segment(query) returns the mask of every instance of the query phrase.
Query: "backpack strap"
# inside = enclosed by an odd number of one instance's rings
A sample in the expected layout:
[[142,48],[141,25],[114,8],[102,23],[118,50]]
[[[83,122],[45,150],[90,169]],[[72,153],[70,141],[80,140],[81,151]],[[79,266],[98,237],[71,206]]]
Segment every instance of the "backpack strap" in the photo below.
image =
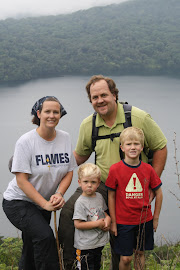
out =
[[99,129],[100,128],[96,127],[96,120],[97,112],[94,112],[92,120],[92,151],[95,151],[96,141],[98,137],[98,133]]
[[126,128],[132,126],[131,117],[131,115],[132,105],[127,104],[129,103],[124,103],[123,106],[124,111],[125,115],[125,123],[123,124],[124,128]]
[[[124,129],[128,127],[131,127],[132,126],[131,115],[132,105],[130,105],[126,102],[127,103],[123,103],[123,107],[125,115],[125,123],[123,124],[124,128]],[[121,160],[124,159],[124,154],[120,147],[119,148],[119,152]]]
[[[92,119],[92,151],[95,151],[96,141],[98,140],[105,139],[109,139],[109,138],[113,141],[114,138],[120,136],[120,132],[118,133],[114,133],[109,135],[99,136],[98,135],[99,129],[100,128],[96,127],[96,120],[97,112],[94,112]],[[132,106],[127,103],[128,102],[123,103],[119,102],[122,104],[123,104],[124,114],[125,112],[125,123],[123,124],[124,128],[126,128],[130,126],[132,126],[131,119],[131,112]],[[123,158],[123,154],[121,148],[120,150],[120,155],[121,159]],[[96,151],[95,153],[95,165],[96,163]]]

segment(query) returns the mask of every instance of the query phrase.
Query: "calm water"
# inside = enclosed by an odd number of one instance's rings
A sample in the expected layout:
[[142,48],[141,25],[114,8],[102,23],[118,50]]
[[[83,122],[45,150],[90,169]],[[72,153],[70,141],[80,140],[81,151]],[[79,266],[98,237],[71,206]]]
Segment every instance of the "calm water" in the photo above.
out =
[[[47,95],[54,95],[58,97],[66,109],[68,114],[60,120],[59,127],[60,128],[69,132],[72,139],[73,149],[75,146],[81,121],[87,116],[93,112],[91,105],[88,100],[85,90],[85,86],[90,77],[63,77],[59,78],[44,79],[13,85],[0,85],[0,104],[1,126],[0,140],[1,158],[1,173],[0,198],[2,201],[2,195],[13,175],[8,170],[7,164],[9,159],[13,153],[16,140],[24,133],[35,127],[31,122],[31,118],[30,114],[32,106],[40,97]],[[179,118],[180,114],[180,80],[164,77],[133,77],[125,76],[123,77],[112,77],[115,81],[119,90],[119,100],[123,101],[127,101],[131,104],[145,110],[150,113],[156,122],[160,125],[168,140],[168,157],[167,164],[162,176],[164,197],[163,206],[160,218],[160,222],[156,236],[156,242],[160,242],[163,234],[168,241],[180,240],[180,232],[179,228],[180,218],[180,202],[169,192],[171,191],[180,198],[180,190],[177,184],[177,177],[175,173],[176,168],[174,158],[174,132],[176,132],[177,159],[180,160],[180,122]],[[5,216],[0,206],[0,236],[17,236],[18,232],[10,223]],[[71,195],[77,186],[77,174],[75,170],[73,181],[71,186],[66,194],[66,199]],[[89,161],[93,161],[93,156]]]

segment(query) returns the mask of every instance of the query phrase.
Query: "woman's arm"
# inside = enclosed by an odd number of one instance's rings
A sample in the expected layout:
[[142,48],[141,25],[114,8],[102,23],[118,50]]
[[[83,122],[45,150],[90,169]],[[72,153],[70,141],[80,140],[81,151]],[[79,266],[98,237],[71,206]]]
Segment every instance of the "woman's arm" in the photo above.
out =
[[28,174],[24,173],[22,173],[18,172],[17,174],[16,172],[16,178],[18,187],[26,194],[26,196],[42,208],[48,211],[54,211],[55,209],[51,202],[46,200],[41,195],[28,180]]
[[71,171],[67,173],[61,181],[56,194],[52,195],[50,199],[50,201],[54,207],[55,209],[56,210],[60,210],[58,209],[62,208],[65,203],[64,197],[63,196],[67,190],[70,185],[72,181],[73,173],[73,171]]

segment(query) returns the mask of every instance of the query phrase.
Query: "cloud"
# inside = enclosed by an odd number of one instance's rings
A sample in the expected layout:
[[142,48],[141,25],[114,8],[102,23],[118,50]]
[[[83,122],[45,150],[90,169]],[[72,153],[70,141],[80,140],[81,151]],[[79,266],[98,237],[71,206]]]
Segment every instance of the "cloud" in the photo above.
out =
[[80,0],[76,1],[72,0],[2,0],[1,2],[0,15],[0,20],[5,19],[9,17],[15,17],[13,18],[20,17],[34,16],[49,15],[55,15],[67,13],[71,13],[78,10],[83,9],[87,9],[91,7],[96,6],[106,5],[114,3],[120,3],[128,0]]

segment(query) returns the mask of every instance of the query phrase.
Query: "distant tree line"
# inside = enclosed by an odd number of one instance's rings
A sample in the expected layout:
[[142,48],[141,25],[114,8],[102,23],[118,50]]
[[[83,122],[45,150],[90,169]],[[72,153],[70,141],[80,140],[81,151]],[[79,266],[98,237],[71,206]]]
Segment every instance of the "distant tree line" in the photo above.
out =
[[115,4],[103,7],[97,7],[65,15],[36,17],[20,19],[8,19],[0,21],[0,82],[11,81],[27,80],[44,77],[68,75],[91,75],[96,74],[127,75],[161,75],[180,76],[180,0],[132,0],[119,4]]

